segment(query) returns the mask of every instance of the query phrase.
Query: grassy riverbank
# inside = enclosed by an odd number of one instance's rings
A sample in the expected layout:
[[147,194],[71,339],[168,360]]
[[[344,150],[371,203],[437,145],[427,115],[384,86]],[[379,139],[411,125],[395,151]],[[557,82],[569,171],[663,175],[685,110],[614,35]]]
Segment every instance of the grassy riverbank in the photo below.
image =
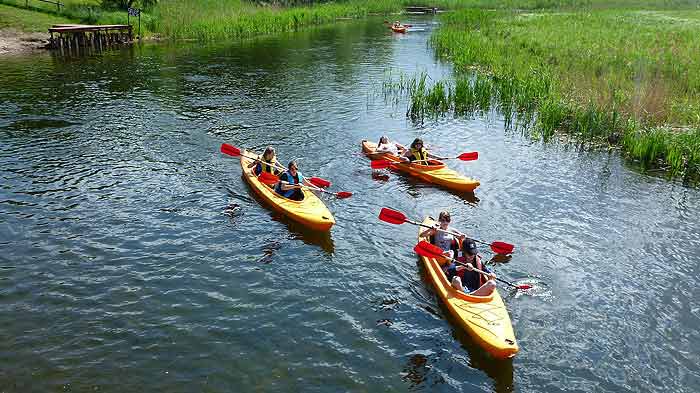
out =
[[[201,0],[196,8],[192,6],[192,0],[171,0],[166,2],[161,2],[152,10],[155,21],[154,30],[166,37],[176,39],[218,40],[249,37],[258,35],[299,30],[308,26],[333,23],[338,19],[364,17],[370,14],[388,14],[401,12],[405,4],[412,3],[406,0],[351,0],[317,4],[310,6],[282,7],[258,6],[248,1],[238,0]],[[453,8],[459,6],[460,2],[456,0],[434,0],[432,1],[419,1],[418,4],[436,6],[442,8]]]
[[20,9],[0,3],[0,29],[11,29],[24,32],[46,32],[46,29],[53,24],[70,23],[70,19],[50,14],[39,13],[28,10]]
[[[360,18],[372,14],[390,14],[402,12],[404,5],[434,6],[443,9],[459,8],[464,3],[459,0],[350,0],[312,4],[314,5],[284,7],[272,5],[260,5],[255,2],[246,0],[170,0],[158,2],[154,7],[142,11],[142,27],[145,37],[154,34],[166,39],[194,39],[202,41],[232,39],[299,30],[309,26],[333,23],[339,19]],[[100,0],[61,0],[66,5],[59,11],[54,4],[45,3],[37,0],[0,0],[0,4],[12,5],[17,8],[67,18],[75,23],[96,24],[126,24],[126,14],[124,10],[104,9]]]
[[[61,23],[104,24],[127,24],[127,18],[126,11],[111,9],[106,9],[101,6],[100,0],[59,0],[64,5],[59,9],[56,5],[36,0],[0,0],[0,5],[4,5],[6,15],[2,18],[16,19],[20,17],[28,22],[18,27],[24,31],[46,31],[52,24]],[[142,29],[147,28],[151,23],[151,18],[146,12],[142,17]]]
[[673,174],[699,174],[700,168],[700,120],[700,59],[697,55],[700,48],[700,10],[659,10],[593,9],[537,12],[498,10],[465,10],[442,16],[443,25],[432,38],[432,44],[438,55],[453,62],[457,71],[456,80],[429,84],[420,78],[402,81],[398,88],[411,91],[412,101],[408,114],[416,120],[449,112],[465,114],[497,108],[512,124],[546,140],[558,132],[566,132],[584,140],[618,145],[630,156],[648,166],[661,166]]

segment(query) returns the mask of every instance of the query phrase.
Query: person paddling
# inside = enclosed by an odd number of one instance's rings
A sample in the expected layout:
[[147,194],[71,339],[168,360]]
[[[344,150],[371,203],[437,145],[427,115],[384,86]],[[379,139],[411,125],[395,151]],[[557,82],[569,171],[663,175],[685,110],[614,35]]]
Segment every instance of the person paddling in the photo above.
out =
[[260,161],[255,161],[248,165],[248,168],[255,167],[253,171],[256,176],[259,176],[262,172],[266,172],[278,175],[280,171],[274,167],[277,163],[275,149],[269,146],[268,146],[263,153],[262,157],[259,157]]
[[407,157],[411,162],[418,161],[423,165],[430,165],[429,158],[438,159],[443,159],[443,158],[430,154],[424,146],[423,142],[421,138],[416,138],[410,146],[410,149],[405,152],[405,157]]
[[289,199],[299,201],[303,199],[302,185],[306,185],[315,188],[312,183],[308,182],[299,171],[297,162],[294,160],[288,163],[288,171],[284,172],[280,177],[280,181],[276,185],[275,190],[278,194]]
[[[439,212],[438,224],[431,228],[424,230],[420,235],[420,237],[429,237],[431,243],[441,248],[445,252],[444,256],[451,258],[455,256],[453,249],[457,243],[457,239],[464,240],[467,236],[453,229],[449,229],[449,225],[451,221],[450,213],[446,211]],[[446,233],[442,231],[449,231],[458,235],[456,236],[450,233]],[[443,230],[439,232],[438,228]]]
[[[476,296],[488,296],[492,294],[496,287],[496,275],[492,272],[482,263],[482,259],[478,254],[478,250],[475,242],[471,239],[465,239],[461,241],[461,247],[453,248],[456,260],[465,264],[466,266],[452,262],[442,268],[454,289]],[[486,276],[473,270],[474,267],[489,274]]]

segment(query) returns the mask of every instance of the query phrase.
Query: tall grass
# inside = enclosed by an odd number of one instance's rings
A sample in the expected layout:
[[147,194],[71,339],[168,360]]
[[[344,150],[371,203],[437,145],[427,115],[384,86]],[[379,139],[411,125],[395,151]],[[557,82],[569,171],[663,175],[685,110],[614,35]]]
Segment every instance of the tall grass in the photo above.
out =
[[298,30],[308,26],[334,22],[338,18],[356,18],[363,17],[371,13],[380,13],[393,12],[400,9],[399,2],[391,0],[359,0],[335,3],[328,3],[307,7],[276,8],[259,6],[239,0],[201,0],[195,8],[189,0],[171,0],[159,4],[153,11],[156,22],[154,26],[155,31],[169,38],[177,39],[188,38],[203,40],[216,40],[251,37],[257,35]]
[[431,37],[431,44],[440,57],[453,63],[457,74],[454,81],[431,83],[412,90],[408,116],[417,121],[449,112],[462,115],[495,108],[503,114],[508,125],[525,128],[535,137],[547,140],[558,132],[565,132],[587,141],[621,146],[630,156],[649,166],[661,164],[675,174],[692,172],[698,169],[698,157],[693,147],[681,148],[682,144],[697,146],[697,132],[680,132],[671,130],[700,128],[700,34],[700,11],[640,11],[620,9],[533,13],[517,11],[471,9],[442,16],[443,27]]
[[[72,23],[93,24],[127,24],[127,11],[113,10],[102,8],[100,0],[59,0],[65,5],[60,8],[60,13],[55,4],[42,2],[37,0],[0,0],[0,4],[4,4],[45,14],[58,16],[70,19]],[[147,13],[142,13],[142,29],[146,33],[152,25],[152,17]],[[46,31],[51,25],[45,24],[41,30]],[[41,19],[40,15],[36,15],[37,20]],[[132,18],[132,26],[134,21]]]

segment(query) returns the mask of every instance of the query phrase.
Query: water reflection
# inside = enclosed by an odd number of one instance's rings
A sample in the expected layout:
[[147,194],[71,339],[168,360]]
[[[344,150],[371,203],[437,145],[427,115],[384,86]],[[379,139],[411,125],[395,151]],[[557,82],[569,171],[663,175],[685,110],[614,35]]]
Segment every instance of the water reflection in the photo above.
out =
[[[423,195],[423,190],[427,188],[433,189],[434,188],[442,190],[460,198],[473,206],[477,206],[480,200],[475,194],[474,192],[468,192],[452,190],[435,184],[429,183],[400,171],[393,171],[389,172],[384,170],[381,171],[373,170],[371,176],[374,181],[382,182],[384,183],[388,182],[393,178],[397,178],[405,188],[407,193],[417,199],[421,198]],[[392,175],[399,175],[397,176],[390,176]]]
[[[469,366],[482,371],[488,375],[493,381],[494,392],[514,392],[514,372],[513,359],[496,359],[484,352],[464,330],[457,328],[453,328],[452,331],[453,336],[469,354]],[[452,326],[457,326],[456,322],[441,303],[441,308],[446,319]]]
[[512,392],[514,385],[514,371],[512,359],[495,359],[487,353],[471,338],[467,332],[460,328],[458,323],[443,303],[434,292],[423,263],[418,261],[417,266],[421,280],[432,295],[438,304],[439,312],[430,308],[425,308],[430,312],[444,319],[446,324],[449,324],[453,336],[469,354],[469,365],[484,372],[493,380],[495,392]]
[[410,356],[405,367],[404,368],[402,374],[402,379],[409,383],[409,387],[412,388],[419,386],[425,382],[432,367],[428,363],[428,356],[418,353]]
[[289,238],[294,239],[302,240],[304,243],[317,246],[331,256],[334,252],[335,246],[331,236],[330,231],[325,232],[312,230],[303,225],[272,209],[267,202],[256,194],[251,188],[245,180],[241,176],[241,181],[245,183],[246,188],[248,191],[248,196],[257,204],[252,208],[259,208],[266,209],[269,213],[271,219],[286,225],[289,232]]

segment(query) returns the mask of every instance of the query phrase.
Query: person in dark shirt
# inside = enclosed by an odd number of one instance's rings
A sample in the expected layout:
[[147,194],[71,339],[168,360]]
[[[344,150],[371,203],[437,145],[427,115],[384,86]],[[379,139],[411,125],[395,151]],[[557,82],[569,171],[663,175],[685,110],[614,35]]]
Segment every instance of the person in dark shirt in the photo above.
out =
[[284,172],[280,177],[280,181],[276,185],[275,190],[279,195],[293,200],[300,201],[304,198],[302,190],[304,185],[314,187],[313,185],[306,180],[298,169],[298,165],[296,161],[291,161],[288,165],[288,171]]
[[[454,251],[455,255],[454,259],[466,265],[459,264],[452,262],[444,268],[447,278],[455,289],[462,291],[471,295],[480,296],[490,296],[496,287],[495,279],[496,275],[487,268],[482,262],[481,258],[478,254],[478,250],[475,242],[471,239],[465,239],[459,248]],[[475,268],[488,273],[486,276],[473,270]]]

